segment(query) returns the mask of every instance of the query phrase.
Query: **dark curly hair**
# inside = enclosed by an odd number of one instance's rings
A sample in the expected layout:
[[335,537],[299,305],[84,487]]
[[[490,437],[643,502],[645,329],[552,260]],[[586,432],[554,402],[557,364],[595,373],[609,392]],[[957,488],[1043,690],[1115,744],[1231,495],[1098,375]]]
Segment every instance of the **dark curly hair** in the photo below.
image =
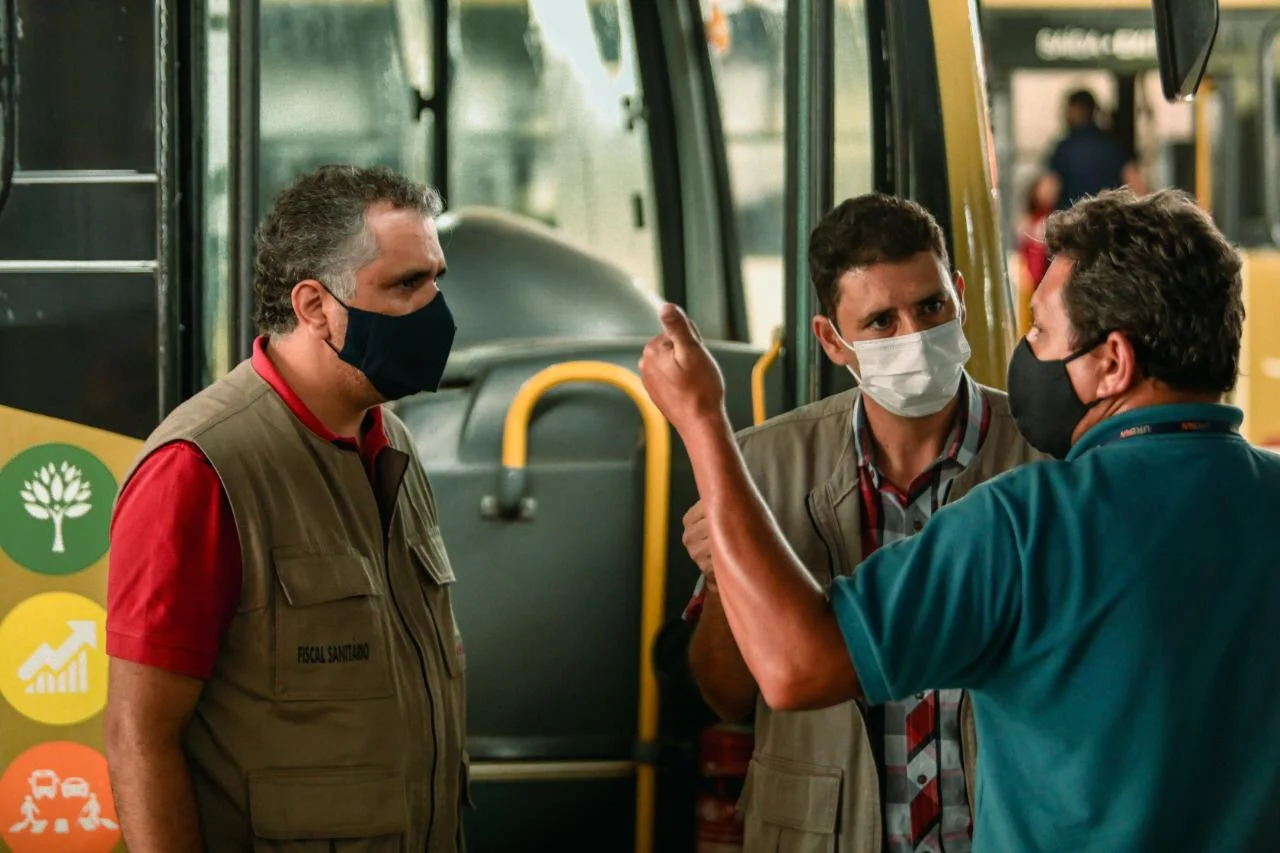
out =
[[839,280],[847,271],[880,263],[902,263],[922,252],[932,252],[947,269],[950,265],[943,232],[929,212],[916,202],[879,193],[872,193],[848,199],[826,214],[811,233],[808,254],[810,278],[816,290],[821,309],[826,316],[833,318],[839,301]]
[[345,301],[355,296],[355,271],[377,256],[377,248],[365,226],[365,213],[371,205],[387,202],[397,209],[416,210],[426,218],[440,215],[442,200],[434,190],[385,167],[361,167],[349,165],[326,165],[299,177],[276,198],[273,208],[257,229],[254,271],[255,321],[259,334],[286,334],[295,328],[297,321],[291,302],[291,292],[297,283],[311,278],[322,282],[339,298]]
[[1127,188],[1100,193],[1048,218],[1046,229],[1048,251],[1071,259],[1075,265],[1061,296],[1073,328],[1073,347],[1089,346],[1113,331],[1123,331],[1133,343],[1142,373],[1180,391],[1226,393],[1236,386],[1244,318],[1240,256],[1192,199],[1180,190],[1164,190],[1140,198]]

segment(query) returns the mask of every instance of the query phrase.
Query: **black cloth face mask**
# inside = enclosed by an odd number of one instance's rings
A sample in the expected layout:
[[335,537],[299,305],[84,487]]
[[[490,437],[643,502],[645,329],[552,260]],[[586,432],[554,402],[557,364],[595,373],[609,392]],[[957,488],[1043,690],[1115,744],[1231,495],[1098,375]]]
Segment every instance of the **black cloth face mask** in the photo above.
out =
[[363,310],[349,305],[334,297],[347,311],[348,320],[344,344],[340,352],[329,343],[341,360],[360,370],[380,394],[390,402],[418,392],[436,392],[439,387],[456,332],[456,324],[441,291],[430,302],[416,311],[403,315],[388,315]]
[[1057,459],[1065,459],[1071,448],[1073,432],[1086,413],[1104,398],[1099,398],[1087,404],[1081,401],[1072,384],[1066,365],[1093,350],[1096,344],[1080,349],[1063,359],[1041,360],[1035,356],[1024,337],[1015,350],[1009,365],[1007,383],[1009,403],[1019,432],[1032,447]]

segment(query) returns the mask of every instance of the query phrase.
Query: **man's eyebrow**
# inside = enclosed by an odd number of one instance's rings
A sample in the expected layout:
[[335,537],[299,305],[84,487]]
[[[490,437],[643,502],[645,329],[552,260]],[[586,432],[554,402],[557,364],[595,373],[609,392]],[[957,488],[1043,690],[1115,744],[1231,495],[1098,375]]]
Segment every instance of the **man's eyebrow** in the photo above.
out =
[[893,307],[882,307],[868,312],[859,319],[860,324],[866,326],[878,318],[893,312]]
[[416,268],[401,275],[391,282],[391,286],[397,286],[414,282],[423,279],[432,277],[436,279],[442,278],[445,272],[443,266],[440,270],[436,270],[421,268]]

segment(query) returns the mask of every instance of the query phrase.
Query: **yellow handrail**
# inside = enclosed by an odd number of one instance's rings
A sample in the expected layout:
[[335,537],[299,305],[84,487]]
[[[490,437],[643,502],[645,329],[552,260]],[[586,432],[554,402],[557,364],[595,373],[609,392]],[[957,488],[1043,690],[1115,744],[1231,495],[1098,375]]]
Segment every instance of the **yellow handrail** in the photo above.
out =
[[[535,404],[550,389],[570,382],[590,382],[608,385],[625,392],[641,412],[646,439],[639,709],[639,740],[642,747],[655,745],[658,737],[658,689],[651,659],[651,649],[661,627],[665,595],[670,475],[670,437],[667,421],[647,394],[639,377],[628,369],[606,362],[576,361],[547,366],[524,382],[510,405],[504,425],[502,463],[508,471],[523,470],[527,464],[529,424]],[[643,756],[637,764],[636,853],[652,853],[656,803],[656,772],[653,764]]]
[[1206,76],[1202,81],[1194,102],[1194,141],[1195,189],[1197,201],[1200,207],[1208,213],[1212,213],[1213,175],[1212,128],[1210,110],[1210,100],[1214,90],[1213,81]]
[[776,327],[773,333],[773,340],[770,346],[758,359],[752,369],[751,377],[752,389],[753,424],[761,424],[766,418],[766,404],[765,381],[767,372],[779,358],[783,344],[783,333],[781,327]]

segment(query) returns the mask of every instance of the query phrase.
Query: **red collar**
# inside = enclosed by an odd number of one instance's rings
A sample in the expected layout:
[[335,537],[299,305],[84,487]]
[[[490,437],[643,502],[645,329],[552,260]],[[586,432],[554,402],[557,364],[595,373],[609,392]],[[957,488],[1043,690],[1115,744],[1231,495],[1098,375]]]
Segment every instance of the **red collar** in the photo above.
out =
[[373,471],[373,462],[379,453],[390,444],[385,430],[382,407],[376,406],[369,410],[362,427],[363,443],[352,436],[340,436],[323,424],[284,380],[266,352],[267,338],[263,336],[257,338],[253,343],[252,365],[257,374],[272,387],[293,414],[318,437],[346,449],[359,452],[368,469]]

